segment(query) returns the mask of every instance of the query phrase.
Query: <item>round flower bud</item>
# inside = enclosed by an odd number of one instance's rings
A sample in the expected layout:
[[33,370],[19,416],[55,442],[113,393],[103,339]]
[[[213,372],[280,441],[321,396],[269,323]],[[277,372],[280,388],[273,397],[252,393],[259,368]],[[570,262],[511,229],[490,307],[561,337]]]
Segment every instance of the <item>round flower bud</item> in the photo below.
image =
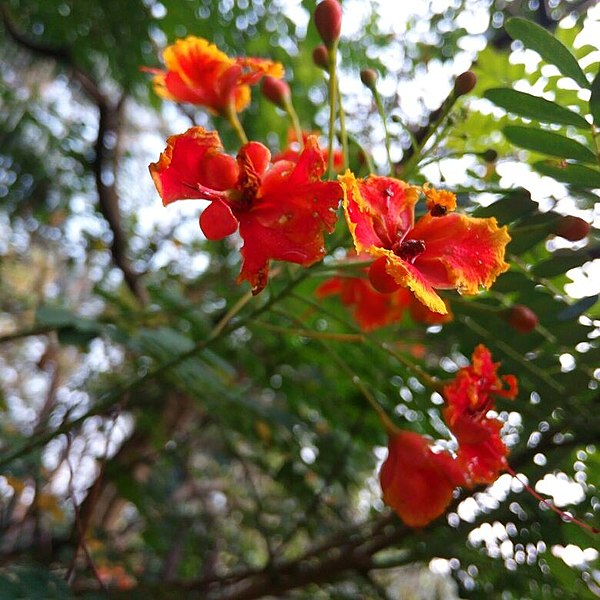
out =
[[271,102],[280,108],[285,109],[291,98],[291,94],[289,86],[285,80],[275,78],[267,75],[263,80],[261,90],[264,96]]
[[314,48],[312,55],[313,61],[315,65],[321,68],[326,71],[329,71],[329,56],[328,51],[325,45],[321,44]]
[[471,71],[466,71],[458,76],[455,81],[454,88],[454,93],[457,98],[468,93],[474,88],[477,82],[477,78],[475,74]]
[[527,333],[535,329],[538,323],[538,318],[534,311],[524,305],[517,304],[503,312],[503,316],[512,328],[521,333]]
[[377,72],[373,69],[369,68],[365,68],[360,71],[360,78],[363,84],[368,88],[372,90],[374,89],[378,76]]
[[485,162],[490,163],[492,163],[496,161],[498,157],[498,153],[493,149],[488,149],[484,151],[481,155]]
[[368,273],[370,283],[377,291],[383,294],[393,293],[401,287],[387,271],[386,268],[387,261],[384,256],[373,262]]
[[327,47],[331,48],[340,37],[342,17],[342,8],[338,0],[324,0],[315,8],[314,18],[315,24],[321,38]]
[[564,216],[559,219],[554,229],[555,234],[570,241],[578,241],[586,237],[589,233],[590,229],[590,225],[587,221],[575,216]]

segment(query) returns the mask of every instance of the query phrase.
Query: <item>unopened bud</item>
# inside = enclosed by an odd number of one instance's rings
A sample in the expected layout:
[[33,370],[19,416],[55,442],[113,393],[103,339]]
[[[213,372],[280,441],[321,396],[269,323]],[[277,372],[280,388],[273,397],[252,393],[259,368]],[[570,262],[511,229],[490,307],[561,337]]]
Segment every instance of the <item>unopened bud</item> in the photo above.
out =
[[575,216],[564,216],[559,219],[554,229],[555,234],[570,241],[578,241],[586,237],[589,233],[590,229],[590,225],[587,221]]
[[369,68],[365,68],[360,71],[360,78],[362,82],[365,86],[371,90],[375,90],[375,86],[378,76],[377,72],[373,69]]
[[387,271],[386,267],[387,261],[385,257],[383,257],[376,260],[371,266],[368,273],[369,280],[372,286],[379,292],[383,294],[393,293],[401,287]]
[[261,89],[263,94],[270,102],[283,109],[288,105],[291,97],[291,94],[289,86],[285,80],[275,78],[267,75],[263,80]]
[[492,163],[496,161],[498,157],[498,153],[494,150],[492,149],[488,149],[481,153],[481,155],[485,162],[490,163]]
[[503,316],[512,328],[521,333],[527,333],[535,329],[538,323],[538,318],[535,312],[526,306],[518,304],[503,312]]
[[321,44],[314,48],[312,55],[313,61],[315,65],[321,68],[326,71],[329,71],[329,54],[327,49],[325,45]]
[[342,8],[338,0],[323,0],[316,8],[314,14],[314,19],[316,27],[322,40],[328,48],[332,48],[339,38],[341,33],[342,13]]
[[457,98],[468,93],[474,88],[477,82],[477,78],[475,74],[471,71],[466,71],[458,76],[455,81],[454,88],[454,93]]

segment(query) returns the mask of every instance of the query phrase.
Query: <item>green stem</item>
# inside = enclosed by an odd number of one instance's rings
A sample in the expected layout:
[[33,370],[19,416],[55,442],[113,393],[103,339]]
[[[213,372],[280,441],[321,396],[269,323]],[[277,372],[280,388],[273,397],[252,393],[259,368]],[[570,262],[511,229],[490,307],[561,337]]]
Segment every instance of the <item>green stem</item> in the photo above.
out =
[[370,86],[370,87],[379,113],[383,124],[385,136],[385,145],[387,156],[390,176],[394,176],[395,172],[395,167],[391,157],[390,138],[384,107],[379,93],[375,85]]
[[[317,340],[328,340],[341,342],[354,343],[364,342],[364,336],[360,334],[349,334],[339,333],[321,332],[309,330],[302,328],[289,328],[280,326],[260,320],[253,323],[257,328],[261,328],[286,335],[294,335]],[[289,318],[287,314],[284,315]]]
[[297,114],[290,99],[285,104],[284,110],[287,114],[291,120],[294,131],[295,131],[296,139],[300,147],[301,152],[304,146],[303,139],[303,134],[300,122]]
[[410,128],[405,122],[402,118],[397,115],[393,115],[392,120],[400,124],[408,135],[411,142],[411,146],[415,149],[418,145],[418,142],[414,134]]
[[432,390],[442,394],[444,385],[440,380],[430,375],[417,364],[402,354],[398,352],[387,342],[384,342],[379,345],[382,349],[399,362],[410,372],[415,375],[418,379]]
[[[444,385],[441,381],[429,374],[417,364],[402,354],[398,352],[389,344],[385,342],[380,343],[375,341],[372,337],[365,335],[358,327],[340,319],[338,315],[330,315],[335,320],[357,333],[363,334],[363,343],[372,343],[386,353],[394,358],[404,366],[407,370],[418,378],[421,382],[435,392],[442,393]],[[323,313],[328,314],[324,311],[323,306],[304,297],[292,293],[292,297],[309,305]]]
[[15,332],[0,336],[0,344],[8,342],[26,337],[32,336],[43,335],[51,332],[57,329],[57,327],[42,326],[38,326],[23,330],[15,331]]
[[328,175],[329,179],[335,179],[334,158],[333,149],[334,145],[335,129],[335,122],[337,102],[337,81],[336,66],[337,42],[332,45],[329,51],[329,97],[330,113],[328,139]]
[[414,152],[412,155],[403,166],[403,177],[406,178],[409,176],[419,163],[422,157],[422,152],[427,143],[447,117],[458,98],[452,92],[445,101],[440,109],[440,115],[431,123],[421,141],[415,146],[413,146]]
[[343,167],[344,173],[349,167],[349,153],[348,136],[346,128],[345,119],[345,112],[343,108],[342,100],[342,96],[340,92],[339,83],[340,82],[336,82],[336,90],[338,101],[339,113],[340,129],[342,145],[343,157]]
[[[361,393],[375,412],[388,435],[393,435],[399,432],[399,428],[395,425],[385,411],[377,401],[373,395],[360,378],[342,358],[321,338],[316,338],[324,349],[330,356],[335,363],[346,373],[354,385]],[[303,323],[298,319],[290,315],[285,315],[288,319],[301,325]],[[366,338],[361,335],[359,341],[366,342]]]
[[364,158],[369,174],[375,173],[375,168],[373,160],[371,154],[365,150],[363,146],[352,136],[348,136],[354,145],[358,147]]
[[354,373],[347,363],[335,352],[326,344],[322,343],[323,346],[335,363],[349,376],[352,383],[360,392],[377,415],[383,427],[388,435],[392,436],[399,433],[400,429],[396,426],[388,415],[358,375]]
[[242,144],[248,143],[248,138],[238,117],[236,109],[232,101],[223,111],[222,115],[229,123],[235,132],[238,138]]

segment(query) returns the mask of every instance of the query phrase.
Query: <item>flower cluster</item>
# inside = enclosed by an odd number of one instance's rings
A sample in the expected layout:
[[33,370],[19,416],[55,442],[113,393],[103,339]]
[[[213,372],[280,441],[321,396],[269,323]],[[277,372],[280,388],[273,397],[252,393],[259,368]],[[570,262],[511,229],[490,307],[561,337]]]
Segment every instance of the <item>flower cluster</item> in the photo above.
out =
[[455,456],[444,450],[435,451],[429,439],[417,433],[400,430],[391,431],[387,458],[379,472],[384,502],[393,508],[406,524],[413,527],[422,527],[443,514],[452,498],[453,490],[459,486],[472,487],[478,484],[491,484],[508,467],[506,459],[508,451],[500,435],[501,421],[489,414],[495,407],[496,398],[513,399],[517,393],[517,384],[514,375],[497,376],[498,363],[492,362],[490,351],[484,345],[478,345],[473,354],[472,364],[459,370],[455,378],[443,388],[445,407],[443,413],[445,421],[458,442],[458,449]]
[[320,180],[325,168],[322,156],[315,138],[309,137],[296,161],[282,160],[270,163],[270,151],[259,142],[250,142],[241,147],[235,159],[224,152],[218,134],[196,126],[183,134],[173,136],[168,139],[166,148],[157,162],[150,165],[151,174],[165,205],[179,199],[203,199],[212,202],[201,214],[200,227],[209,240],[218,240],[238,230],[244,242],[241,252],[243,263],[239,279],[249,281],[255,294],[265,287],[268,277],[268,263],[272,259],[308,266],[325,256],[323,230],[332,231],[337,217],[335,211],[339,202],[339,185],[335,182],[324,182]]
[[[168,138],[166,147],[149,169],[164,206],[178,200],[195,199],[206,202],[198,223],[207,240],[218,240],[237,233],[242,240],[240,282],[247,281],[255,295],[267,286],[271,260],[311,267],[326,255],[324,234],[334,232],[341,202],[346,223],[347,260],[337,264],[340,272],[317,287],[317,297],[337,296],[351,309],[360,327],[368,331],[402,320],[409,314],[416,323],[442,323],[452,318],[448,303],[437,290],[456,290],[462,294],[475,294],[491,285],[508,266],[503,257],[510,238],[506,227],[499,227],[494,218],[477,218],[457,213],[454,193],[424,185],[419,188],[394,177],[396,169],[390,158],[390,176],[372,175],[360,180],[348,167],[347,139],[343,139],[344,153],[334,148],[336,98],[335,55],[341,31],[342,10],[338,0],[324,0],[316,7],[315,22],[324,44],[314,54],[316,64],[329,72],[330,112],[329,148],[319,148],[317,135],[303,133],[281,65],[264,58],[229,57],[207,40],[190,36],[164,49],[164,69],[150,68],[156,93],[166,99],[202,106],[214,117],[225,119],[241,141],[237,152],[226,153],[218,133],[198,126]],[[487,349],[481,345],[475,350],[472,366],[460,370],[455,379],[444,388],[444,417],[459,446],[456,454],[436,449],[428,439],[414,432],[400,431],[380,416],[390,435],[389,455],[380,472],[383,498],[409,526],[422,527],[445,511],[456,487],[492,482],[506,467],[507,450],[500,436],[501,423],[490,414],[496,397],[514,398],[517,384],[511,376],[500,377]],[[251,87],[263,79],[262,94],[290,117],[294,131],[288,137],[288,146],[274,156],[262,142],[248,140],[238,115],[251,102]],[[362,79],[375,94],[374,72]],[[416,210],[420,197],[425,199],[425,209]],[[327,161],[330,180],[324,179]]]

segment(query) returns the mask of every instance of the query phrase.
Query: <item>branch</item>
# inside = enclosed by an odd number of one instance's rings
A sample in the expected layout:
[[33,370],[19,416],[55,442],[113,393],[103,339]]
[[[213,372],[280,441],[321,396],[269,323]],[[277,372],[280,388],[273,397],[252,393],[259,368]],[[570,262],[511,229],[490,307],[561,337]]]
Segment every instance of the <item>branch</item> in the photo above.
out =
[[[92,166],[94,172],[100,211],[110,227],[113,237],[110,249],[114,264],[123,272],[125,283],[141,303],[147,303],[147,293],[141,282],[140,277],[132,268],[127,255],[127,240],[122,227],[119,206],[119,198],[115,183],[116,168],[114,152],[109,149],[117,145],[107,143],[108,135],[118,137],[120,116],[125,97],[123,95],[115,104],[102,92],[97,83],[83,70],[78,66],[70,48],[62,46],[52,46],[29,38],[19,31],[12,20],[5,5],[0,4],[0,15],[7,32],[14,42],[36,55],[52,59],[63,64],[71,71],[72,79],[78,82],[86,94],[98,109],[98,131],[95,146],[95,156]],[[104,176],[109,172],[112,176],[110,181],[106,181]]]

